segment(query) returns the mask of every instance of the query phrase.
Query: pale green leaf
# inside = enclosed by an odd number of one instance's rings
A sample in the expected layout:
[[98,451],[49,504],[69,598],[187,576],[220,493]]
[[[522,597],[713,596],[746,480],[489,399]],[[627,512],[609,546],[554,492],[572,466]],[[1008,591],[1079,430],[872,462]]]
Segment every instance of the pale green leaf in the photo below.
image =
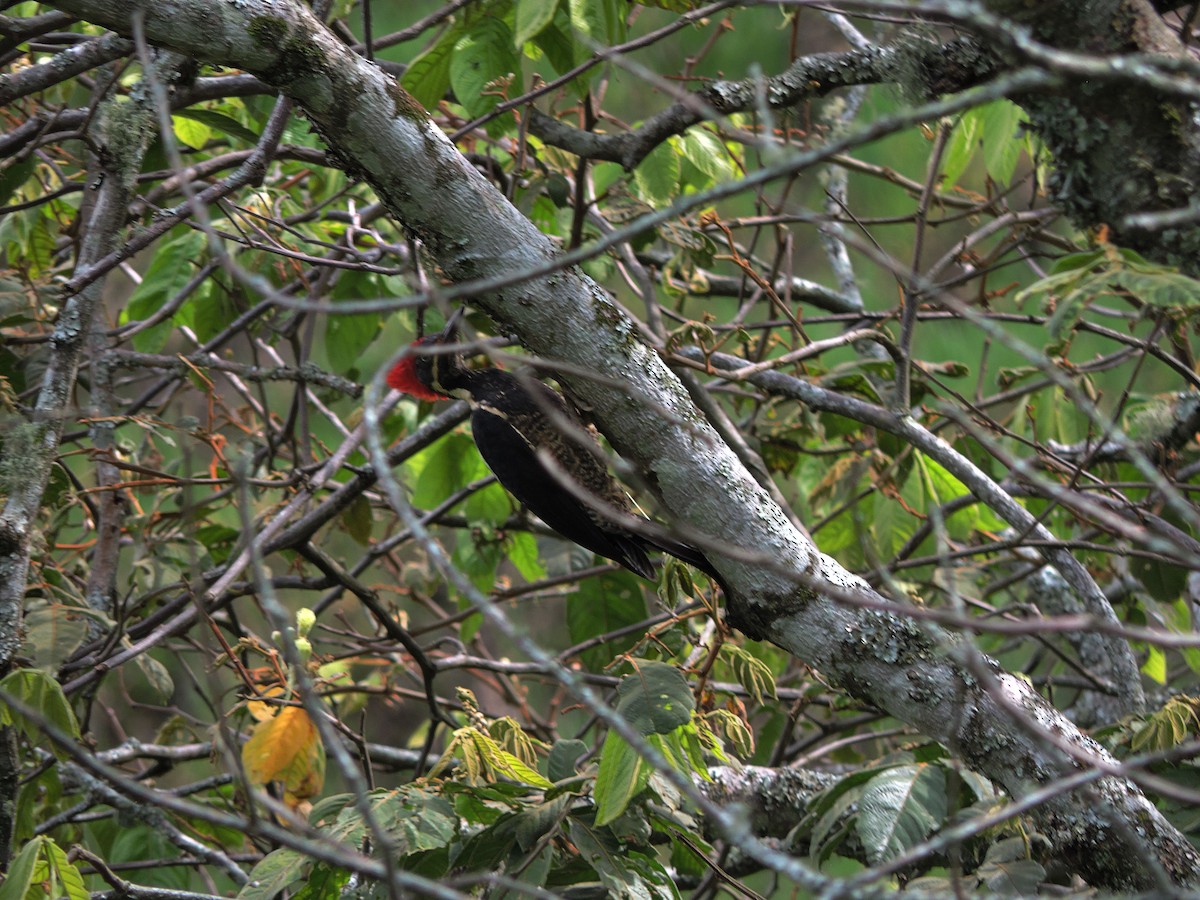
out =
[[727,643],[721,646],[721,655],[730,667],[734,679],[744,687],[758,705],[765,703],[767,697],[777,700],[777,692],[775,678],[767,664],[747,650],[734,644]]
[[870,861],[874,864],[894,858],[923,840],[944,822],[947,812],[946,780],[944,770],[937,765],[918,764],[897,767],[878,774],[869,781],[860,797],[856,822],[857,833]]
[[172,120],[173,131],[178,141],[193,149],[200,150],[211,140],[212,132],[207,125],[193,118],[187,117],[181,117],[173,115]]
[[943,154],[941,170],[942,188],[949,189],[956,185],[970,163],[977,149],[980,126],[979,118],[972,109],[963,114],[955,124]]
[[250,880],[242,887],[237,896],[239,900],[271,900],[289,885],[301,878],[310,861],[306,856],[294,850],[282,848],[271,852],[256,864],[250,873]]
[[693,127],[684,134],[681,141],[682,153],[692,164],[711,179],[713,184],[720,184],[732,180],[736,175],[729,153],[723,142],[705,128]]
[[989,176],[994,182],[1002,186],[1008,185],[1012,178],[1025,146],[1021,133],[1021,125],[1028,120],[1023,110],[1011,101],[997,100],[978,109],[983,121],[981,132],[983,137],[984,163]]
[[558,7],[558,0],[517,0],[515,18],[515,26],[514,45],[518,50],[527,42],[539,35],[553,20]]
[[[141,282],[128,300],[122,316],[123,323],[131,323],[147,319],[181,291],[194,275],[194,265],[201,256],[205,246],[205,237],[203,233],[181,226],[172,238],[158,245],[153,259]],[[143,352],[159,352],[171,333],[173,325],[168,319],[151,328],[133,336],[134,347]]]
[[[0,680],[0,693],[10,696],[32,710],[34,715],[28,718],[0,701],[0,722],[17,726],[32,742],[41,738],[41,721],[44,720],[68,736],[78,739],[80,735],[78,721],[58,682],[44,671],[37,669],[17,669]],[[61,748],[51,742],[48,747],[61,758],[64,754]]]
[[609,731],[601,752],[594,793],[597,805],[596,825],[603,825],[616,819],[623,813],[630,803],[645,787],[652,772],[651,768],[617,732]]
[[520,57],[514,47],[512,32],[502,20],[494,17],[485,17],[474,22],[469,31],[457,41],[449,65],[450,82],[457,100],[473,118],[484,115],[500,102],[500,87],[494,83],[513,75],[519,75],[521,67]]
[[1028,119],[1020,108],[1007,100],[998,100],[964,113],[955,125],[943,156],[941,171],[943,190],[954,186],[981,150],[985,169],[994,182],[1005,186],[1011,179],[1025,146],[1020,130],[1020,125]]
[[406,69],[401,79],[401,84],[425,109],[435,109],[450,88],[450,65],[455,46],[464,33],[463,26],[457,25],[441,36],[435,44],[415,58]]
[[33,875],[41,850],[50,839],[44,836],[37,836],[28,842],[10,862],[3,882],[0,886],[0,900],[24,900],[32,885]]
[[508,536],[508,553],[509,559],[521,575],[528,582],[534,582],[546,577],[546,571],[540,560],[536,540],[533,535],[527,532],[511,532]]
[[188,120],[202,124],[212,130],[223,132],[253,146],[257,144],[259,136],[232,117],[214,110],[193,108],[180,110],[173,113],[173,121]]
[[665,141],[659,145],[641,161],[634,171],[634,185],[638,196],[647,203],[656,208],[669,205],[678,194],[681,170],[679,154],[672,141]]
[[82,610],[62,604],[52,604],[43,599],[31,599],[25,614],[25,651],[39,668],[52,672],[80,646],[88,634],[88,619]]
[[1148,657],[1141,667],[1142,673],[1161,685],[1165,685],[1167,681],[1167,660],[1166,655],[1160,647],[1153,645],[1148,645]]
[[90,896],[79,869],[70,861],[62,848],[52,839],[47,839],[43,845],[46,862],[52,878],[57,884],[56,896],[65,896],[70,900],[89,900]]

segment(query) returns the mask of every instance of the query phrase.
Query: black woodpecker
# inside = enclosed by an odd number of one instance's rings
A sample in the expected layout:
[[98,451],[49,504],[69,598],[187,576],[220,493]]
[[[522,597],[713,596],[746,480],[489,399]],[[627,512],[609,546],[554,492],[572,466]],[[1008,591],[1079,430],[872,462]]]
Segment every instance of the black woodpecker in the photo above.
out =
[[[420,399],[460,398],[470,403],[473,438],[483,459],[501,484],[522,504],[560,535],[646,578],[654,579],[654,572],[646,553],[647,545],[670,554],[723,581],[700,550],[668,537],[635,533],[603,514],[605,508],[633,516],[629,497],[602,462],[595,438],[558,392],[534,378],[520,378],[497,368],[468,369],[459,353],[428,353],[429,348],[455,342],[462,309],[457,310],[441,333],[418,340],[413,346],[423,352],[410,353],[387,373],[388,386]],[[564,477],[598,501],[590,505],[561,483]],[[554,472],[541,459],[543,452],[553,460]]]

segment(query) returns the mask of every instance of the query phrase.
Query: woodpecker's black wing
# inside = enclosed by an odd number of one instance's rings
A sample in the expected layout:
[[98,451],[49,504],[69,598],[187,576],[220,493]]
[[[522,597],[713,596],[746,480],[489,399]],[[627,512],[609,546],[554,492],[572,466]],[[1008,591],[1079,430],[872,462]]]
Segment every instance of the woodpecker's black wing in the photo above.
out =
[[[480,453],[501,484],[549,527],[570,540],[647,578],[655,577],[641,538],[612,523],[566,488],[559,481],[565,475],[604,504],[628,512],[628,502],[619,485],[598,458],[577,442],[581,436],[587,439],[587,431],[569,411],[561,397],[542,383],[530,380],[529,389],[511,373],[491,369],[472,372],[472,432]],[[540,450],[552,456],[561,472],[552,474],[538,456]],[[579,429],[573,437],[567,437],[566,430]]]

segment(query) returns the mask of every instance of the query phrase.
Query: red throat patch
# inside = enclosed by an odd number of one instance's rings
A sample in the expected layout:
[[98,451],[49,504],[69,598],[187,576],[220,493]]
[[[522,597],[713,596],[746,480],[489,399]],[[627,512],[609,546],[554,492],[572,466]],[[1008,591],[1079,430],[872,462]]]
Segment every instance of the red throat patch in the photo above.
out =
[[389,372],[386,378],[387,385],[396,390],[419,399],[432,401],[444,399],[443,395],[437,393],[422,383],[417,374],[417,358],[410,354],[396,364]]

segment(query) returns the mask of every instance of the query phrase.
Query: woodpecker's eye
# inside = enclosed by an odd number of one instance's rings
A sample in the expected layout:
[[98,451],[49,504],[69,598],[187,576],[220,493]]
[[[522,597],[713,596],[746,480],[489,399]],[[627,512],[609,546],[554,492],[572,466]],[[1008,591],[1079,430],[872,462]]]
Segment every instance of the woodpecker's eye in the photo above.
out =
[[[435,392],[429,381],[428,369],[422,373],[420,363],[428,363],[426,359],[412,353],[394,366],[388,373],[386,380],[389,387],[417,398],[429,401],[443,399],[442,395]],[[419,341],[412,346],[416,347],[423,342]]]

